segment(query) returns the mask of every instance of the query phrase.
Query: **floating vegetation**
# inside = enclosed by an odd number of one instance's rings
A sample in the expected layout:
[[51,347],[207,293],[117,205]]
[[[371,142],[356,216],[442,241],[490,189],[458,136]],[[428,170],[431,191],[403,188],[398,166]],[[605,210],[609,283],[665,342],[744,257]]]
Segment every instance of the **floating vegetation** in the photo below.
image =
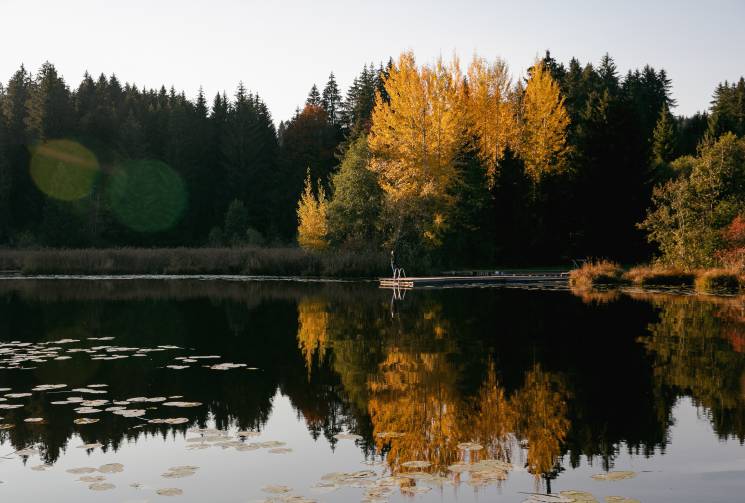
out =
[[177,370],[182,370],[191,367],[188,365],[167,365],[166,368]]
[[582,491],[572,490],[566,490],[559,493],[563,497],[567,498],[576,503],[598,503],[598,501],[591,493]]
[[605,499],[606,503],[640,503],[640,501],[636,499],[634,499],[618,496],[607,496]]
[[146,410],[142,409],[125,409],[121,410],[112,411],[113,414],[128,418],[144,416],[147,412]]
[[386,439],[395,439],[404,437],[405,435],[404,433],[396,432],[380,432],[375,435],[379,438]]
[[9,410],[21,408],[24,406],[20,404],[0,404],[0,410]]
[[86,475],[79,478],[78,481],[89,483],[101,482],[106,480],[106,477],[102,476],[94,476]]
[[522,503],[572,503],[578,501],[565,496],[549,494],[533,493]]
[[99,419],[87,418],[81,418],[73,420],[73,423],[79,425],[84,425],[93,424],[99,422]]
[[29,423],[40,423],[44,422],[44,418],[36,417],[30,417],[32,418],[28,418],[24,419],[24,422]]
[[169,468],[168,471],[162,474],[161,477],[171,479],[188,477],[194,475],[199,468],[195,466],[178,466]]
[[96,482],[98,483],[93,483],[88,486],[90,490],[95,491],[106,491],[114,489],[116,487],[113,484],[104,482]]
[[72,474],[88,474],[96,472],[96,468],[86,467],[78,467],[80,468],[75,468],[67,469],[66,472]]
[[46,464],[42,464],[40,465],[36,465],[31,467],[30,469],[33,471],[45,471],[52,467],[52,465]]
[[213,365],[212,366],[208,366],[209,369],[214,370],[230,370],[232,369],[246,367],[246,364],[223,363],[219,364]]
[[5,397],[14,399],[17,398],[23,398],[32,396],[32,393],[9,393],[4,395]]
[[280,447],[278,448],[273,448],[266,451],[272,454],[283,454],[292,452],[291,448]]
[[261,488],[261,491],[266,493],[273,494],[283,494],[291,492],[292,488],[282,485],[268,485]]
[[472,442],[465,442],[463,443],[459,443],[457,446],[459,450],[470,451],[478,451],[483,449],[483,446],[480,444]]
[[202,403],[200,402],[189,402],[176,401],[172,402],[166,402],[161,405],[172,407],[185,408],[198,407],[202,405]]
[[152,419],[148,420],[148,423],[153,424],[164,424],[175,425],[187,423],[189,422],[189,418],[185,418],[176,418],[156,419]]
[[408,461],[401,464],[402,467],[409,468],[417,468],[415,469],[427,468],[431,466],[431,463],[427,461],[417,460],[413,460],[415,461]]
[[161,489],[158,489],[155,493],[161,496],[179,496],[183,494],[183,490],[182,490],[178,488],[165,488]]
[[636,473],[632,471],[614,471],[610,472],[592,475],[592,478],[596,480],[610,481],[614,481],[630,479],[635,477]]
[[98,470],[101,473],[119,473],[124,471],[124,465],[117,463],[111,463],[109,464],[105,464],[99,467]]
[[78,446],[76,448],[89,450],[93,449],[103,447],[103,444],[99,443],[87,443],[89,444],[85,444]]
[[334,435],[334,439],[335,438],[339,440],[353,440],[355,441],[364,439],[363,438],[363,437],[359,435],[346,433],[342,433]]
[[39,392],[53,390],[61,389],[67,387],[67,385],[65,384],[54,384],[52,385],[40,385],[33,388],[32,387],[32,391]]

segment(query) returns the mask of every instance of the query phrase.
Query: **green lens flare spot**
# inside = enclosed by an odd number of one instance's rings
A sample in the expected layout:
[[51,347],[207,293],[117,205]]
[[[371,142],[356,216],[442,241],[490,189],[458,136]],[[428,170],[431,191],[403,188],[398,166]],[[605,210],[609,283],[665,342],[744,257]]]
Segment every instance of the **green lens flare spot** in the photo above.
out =
[[152,160],[137,160],[124,163],[116,167],[109,180],[107,194],[113,213],[122,224],[135,231],[147,233],[167,230],[177,224],[183,214],[187,201],[187,193],[185,184],[179,175],[165,163]]
[[95,179],[99,172],[99,164],[95,155],[88,149],[76,142],[69,140],[52,140],[38,144],[32,148],[32,155],[30,167],[31,177],[38,188],[47,195],[53,198],[64,201],[75,201],[90,195]]

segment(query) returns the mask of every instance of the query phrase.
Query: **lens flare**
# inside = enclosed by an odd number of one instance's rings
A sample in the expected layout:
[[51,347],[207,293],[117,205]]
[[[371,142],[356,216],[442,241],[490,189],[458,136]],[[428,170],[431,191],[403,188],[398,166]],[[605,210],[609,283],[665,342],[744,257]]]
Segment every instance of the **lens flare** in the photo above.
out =
[[90,194],[95,180],[99,172],[99,164],[95,155],[88,149],[76,142],[69,140],[52,140],[38,144],[32,148],[32,155],[30,167],[30,174],[37,187],[48,196],[64,201],[73,201],[81,199]]
[[107,185],[107,194],[113,213],[122,224],[135,231],[148,233],[166,230],[177,224],[183,214],[187,201],[187,193],[185,184],[179,175],[165,163],[153,160],[137,160],[126,162],[116,167]]

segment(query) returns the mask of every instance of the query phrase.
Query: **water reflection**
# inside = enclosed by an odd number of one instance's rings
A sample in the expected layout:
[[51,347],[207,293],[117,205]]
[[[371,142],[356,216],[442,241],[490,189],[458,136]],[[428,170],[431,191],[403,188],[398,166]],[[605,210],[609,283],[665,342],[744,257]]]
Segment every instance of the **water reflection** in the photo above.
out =
[[[491,289],[410,292],[391,304],[390,293],[365,284],[337,284],[129,281],[0,281],[0,344],[13,340],[33,343],[113,337],[116,345],[140,348],[175,345],[198,354],[216,354],[259,370],[210,371],[200,368],[169,370],[174,354],[159,351],[147,357],[98,362],[87,358],[39,363],[34,370],[0,370],[0,386],[24,392],[40,384],[65,383],[71,388],[106,382],[110,397],[179,396],[205,405],[179,414],[190,419],[184,425],[150,425],[107,414],[97,423],[77,428],[72,408],[49,405],[54,393],[32,395],[21,409],[0,411],[1,422],[16,425],[0,433],[0,440],[17,449],[38,445],[44,461],[52,464],[64,455],[77,431],[85,443],[102,443],[104,450],[116,450],[125,442],[142,437],[184,435],[188,428],[212,424],[221,429],[261,430],[269,418],[277,391],[286,396],[314,438],[325,437],[334,447],[340,432],[359,433],[358,447],[368,459],[383,459],[391,475],[420,471],[477,486],[502,483],[499,470],[481,479],[447,468],[485,460],[499,460],[532,474],[540,490],[550,490],[550,482],[586,459],[610,470],[622,452],[645,456],[663,454],[669,444],[674,405],[681,396],[690,396],[721,439],[745,440],[745,303],[739,298],[704,298],[633,292],[551,292]],[[41,426],[22,422],[28,416],[48,418]],[[412,461],[426,461],[416,470],[405,464]]]

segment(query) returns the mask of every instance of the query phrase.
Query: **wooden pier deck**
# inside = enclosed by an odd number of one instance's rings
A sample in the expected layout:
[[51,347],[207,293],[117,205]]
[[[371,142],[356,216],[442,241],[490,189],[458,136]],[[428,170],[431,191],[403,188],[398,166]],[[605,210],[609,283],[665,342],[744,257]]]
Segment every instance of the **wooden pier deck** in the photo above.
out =
[[559,283],[568,281],[568,273],[549,273],[543,274],[529,273],[521,274],[505,274],[446,276],[418,277],[384,278],[379,278],[379,286],[386,288],[402,288],[458,286],[473,286],[495,284],[522,284],[545,283]]

